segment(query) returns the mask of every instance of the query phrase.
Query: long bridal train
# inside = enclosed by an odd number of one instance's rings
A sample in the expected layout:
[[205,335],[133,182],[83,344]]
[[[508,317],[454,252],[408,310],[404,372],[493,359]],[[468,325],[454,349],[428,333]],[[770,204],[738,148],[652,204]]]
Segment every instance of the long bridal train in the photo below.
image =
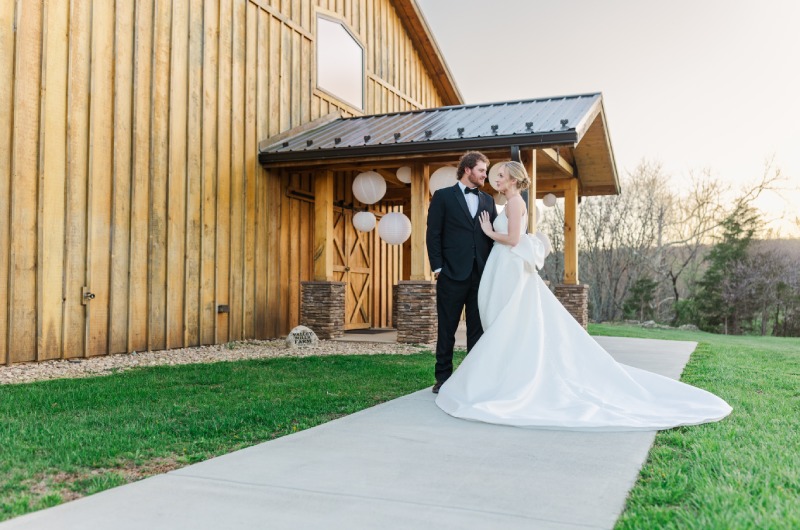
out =
[[[479,295],[479,307],[485,334],[440,390],[436,400],[437,405],[450,415],[464,419],[515,426],[571,430],[609,431],[654,430],[718,421],[731,413],[731,407],[723,400],[708,392],[672,379],[616,362],[572,317],[550,291],[538,275],[537,268],[541,268],[546,251],[540,239],[523,234],[516,247],[495,243],[482,277]],[[495,220],[494,229],[507,234],[507,219],[503,211]]]

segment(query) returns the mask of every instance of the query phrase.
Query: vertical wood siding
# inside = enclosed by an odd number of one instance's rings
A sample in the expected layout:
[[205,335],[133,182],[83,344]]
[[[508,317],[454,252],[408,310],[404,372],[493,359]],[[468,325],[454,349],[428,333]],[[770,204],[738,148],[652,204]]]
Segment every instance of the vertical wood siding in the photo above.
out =
[[[10,283],[12,276],[9,268],[11,232],[11,184],[13,132],[14,83],[2,82],[0,86],[0,362],[11,360],[7,352],[12,332],[9,327]],[[0,2],[0,80],[14,79],[15,47],[16,41],[14,32],[15,22],[15,2]]]
[[[0,3],[0,203],[0,363],[77,357],[281,336],[299,322],[299,282],[312,278],[313,204],[289,195],[289,189],[313,191],[312,173],[265,172],[257,162],[258,142],[336,110],[347,115],[398,111],[440,106],[441,100],[390,0],[7,0]],[[315,47],[316,13],[341,19],[365,48],[365,109],[355,109],[316,88]],[[385,245],[373,233],[370,243],[372,264],[370,308],[373,327],[391,326],[391,285],[399,280],[402,249]],[[337,199],[352,203],[350,183],[355,174],[337,174]],[[375,214],[400,208],[383,204]],[[84,288],[95,296],[84,304]],[[228,305],[228,313],[217,313],[218,305]]]

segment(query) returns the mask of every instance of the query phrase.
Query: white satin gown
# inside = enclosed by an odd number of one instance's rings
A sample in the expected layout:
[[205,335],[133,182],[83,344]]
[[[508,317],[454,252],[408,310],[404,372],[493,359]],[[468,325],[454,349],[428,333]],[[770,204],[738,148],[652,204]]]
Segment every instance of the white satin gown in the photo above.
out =
[[[513,247],[495,242],[481,280],[478,301],[484,334],[454,373],[441,388],[435,403],[453,417],[505,425],[564,430],[609,431],[658,430],[717,421],[728,415],[732,409],[725,401],[706,391],[660,375],[618,363],[601,347],[565,309],[540,278],[537,269],[542,267],[546,253],[544,244],[537,237],[523,234],[518,245]],[[508,220],[504,211],[494,221],[495,232],[507,233]]]

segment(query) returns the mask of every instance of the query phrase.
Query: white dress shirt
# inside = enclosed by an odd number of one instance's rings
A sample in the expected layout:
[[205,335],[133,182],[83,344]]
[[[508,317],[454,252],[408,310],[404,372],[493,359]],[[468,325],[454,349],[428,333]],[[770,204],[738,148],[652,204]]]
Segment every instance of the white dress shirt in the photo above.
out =
[[466,186],[461,181],[457,181],[461,191],[464,196],[471,215],[474,218],[476,214],[479,206],[479,195],[472,193],[465,193]]

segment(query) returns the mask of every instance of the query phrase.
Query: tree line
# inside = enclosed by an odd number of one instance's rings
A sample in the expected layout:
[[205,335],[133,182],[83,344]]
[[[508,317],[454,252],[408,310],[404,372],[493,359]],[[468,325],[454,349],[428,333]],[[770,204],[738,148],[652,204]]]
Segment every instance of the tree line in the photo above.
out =
[[[579,208],[579,271],[581,283],[589,284],[589,316],[593,321],[650,320],[674,326],[690,324],[714,333],[800,336],[800,241],[777,240],[765,228],[764,214],[754,206],[755,200],[767,190],[774,189],[784,181],[779,171],[768,162],[762,175],[748,187],[737,192],[707,172],[692,175],[688,186],[675,190],[660,164],[644,161],[621,182],[623,191],[619,196],[585,197]],[[554,208],[547,209],[538,227],[550,237],[554,251],[540,274],[554,286],[563,280],[563,208],[560,200]]]

